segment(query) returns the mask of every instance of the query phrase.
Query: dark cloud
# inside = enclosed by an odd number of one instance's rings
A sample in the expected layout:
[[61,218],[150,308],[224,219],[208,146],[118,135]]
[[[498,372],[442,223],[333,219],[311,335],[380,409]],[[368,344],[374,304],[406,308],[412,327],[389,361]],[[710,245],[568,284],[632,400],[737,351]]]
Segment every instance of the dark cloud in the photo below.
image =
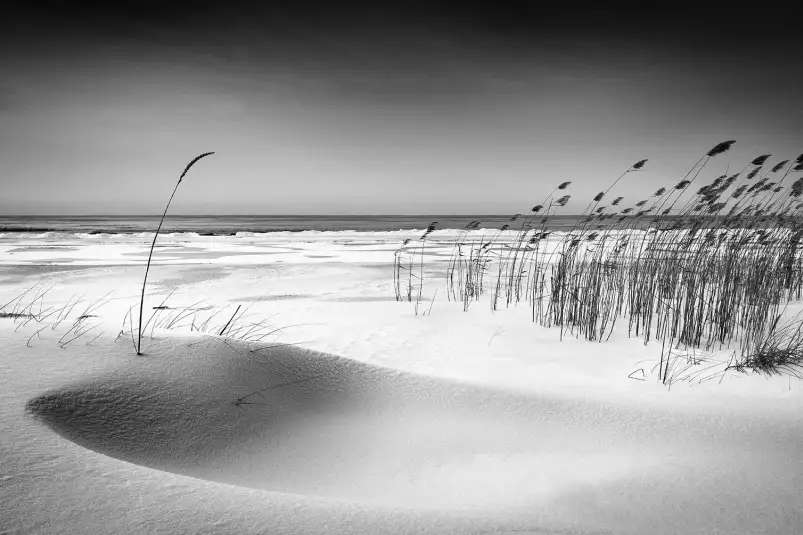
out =
[[177,35],[196,32],[225,32],[240,29],[259,29],[276,32],[312,29],[337,33],[372,28],[376,29],[405,28],[412,30],[424,28],[461,31],[482,37],[515,42],[523,42],[568,34],[576,38],[616,37],[621,39],[670,40],[696,45],[706,43],[712,46],[733,46],[742,43],[755,47],[778,40],[799,40],[798,25],[793,17],[782,17],[771,11],[732,5],[723,11],[707,12],[704,6],[696,6],[693,11],[658,4],[641,6],[637,9],[600,5],[591,8],[571,3],[547,3],[527,1],[470,1],[456,2],[408,0],[387,0],[379,2],[314,2],[306,0],[202,0],[190,1],[150,0],[12,0],[3,4],[6,26],[21,24],[45,31],[62,32],[73,29],[104,36],[120,33],[136,35],[156,29],[171,31]]
[[[786,151],[799,155],[803,69],[798,68],[803,51],[798,19],[751,7],[749,15],[733,5],[720,14],[643,5],[636,12],[600,5],[591,11],[570,3],[508,2],[375,1],[370,3],[287,1],[96,1],[15,0],[0,4],[0,81],[0,109],[14,105],[2,118],[0,153],[6,178],[14,176],[17,191],[4,191],[5,200],[36,205],[35,191],[59,192],[52,206],[68,203],[58,185],[63,175],[83,207],[119,195],[118,188],[132,183],[131,202],[150,211],[145,192],[159,187],[163,171],[204,150],[218,150],[218,158],[204,169],[228,168],[244,192],[251,188],[275,199],[263,177],[292,177],[282,185],[278,210],[319,210],[304,203],[314,183],[321,188],[321,207],[340,197],[340,210],[365,202],[387,203],[376,208],[400,213],[425,201],[410,187],[412,200],[385,196],[398,180],[428,186],[432,211],[471,211],[481,204],[458,205],[449,192],[465,190],[468,203],[490,175],[508,181],[538,181],[563,175],[593,195],[597,168],[614,171],[641,158],[651,158],[649,173],[675,173],[671,158],[695,161],[699,153],[725,139],[738,139],[735,159]],[[199,210],[220,201],[218,189],[196,183],[181,197]],[[253,194],[232,195],[227,206],[234,210],[247,206]],[[514,206],[517,199],[505,201],[500,194],[495,207]],[[657,189],[657,183],[646,181],[643,194]]]

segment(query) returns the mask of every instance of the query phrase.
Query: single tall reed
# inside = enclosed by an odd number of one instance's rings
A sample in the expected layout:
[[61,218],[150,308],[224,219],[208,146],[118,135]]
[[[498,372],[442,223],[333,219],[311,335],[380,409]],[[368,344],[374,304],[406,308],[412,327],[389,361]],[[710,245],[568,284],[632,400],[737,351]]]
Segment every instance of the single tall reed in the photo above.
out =
[[214,152],[207,152],[196,157],[188,164],[180,176],[170,197],[156,231],[151,245],[142,286],[140,307],[139,314],[138,335],[136,347],[137,355],[142,355],[141,350],[141,341],[143,328],[142,323],[144,304],[144,298],[148,275],[153,252],[157,238],[162,226],[170,205],[177,190],[184,177],[192,166],[201,159],[210,155],[214,154]]

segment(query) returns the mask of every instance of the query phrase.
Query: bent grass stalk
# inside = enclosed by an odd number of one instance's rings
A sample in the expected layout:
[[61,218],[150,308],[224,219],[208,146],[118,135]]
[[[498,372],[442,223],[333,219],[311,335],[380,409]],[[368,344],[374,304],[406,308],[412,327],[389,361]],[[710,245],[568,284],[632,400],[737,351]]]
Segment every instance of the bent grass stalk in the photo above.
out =
[[214,154],[214,152],[207,152],[195,157],[186,167],[180,176],[166,206],[162,217],[155,233],[150,249],[144,277],[141,295],[141,299],[139,313],[138,336],[136,346],[137,355],[142,355],[141,350],[141,342],[143,326],[142,325],[145,292],[149,270],[155,245],[157,239],[170,205],[176,192],[184,177],[192,166],[201,159],[210,155]]

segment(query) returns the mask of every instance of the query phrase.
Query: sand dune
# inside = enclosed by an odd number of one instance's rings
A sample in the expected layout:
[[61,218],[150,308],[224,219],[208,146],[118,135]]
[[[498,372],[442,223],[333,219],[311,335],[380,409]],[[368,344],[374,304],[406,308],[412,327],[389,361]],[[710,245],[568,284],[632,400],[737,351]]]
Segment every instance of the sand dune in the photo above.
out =
[[[681,382],[669,392],[658,383],[627,378],[653,348],[616,335],[607,345],[569,339],[558,343],[556,332],[532,325],[525,310],[463,312],[459,303],[436,302],[432,316],[415,316],[409,303],[387,303],[374,299],[392,292],[383,270],[364,270],[359,263],[310,265],[304,260],[275,270],[202,268],[160,266],[153,287],[178,275],[186,279],[169,303],[175,307],[188,306],[202,295],[215,303],[241,302],[268,288],[264,295],[307,294],[306,299],[258,300],[254,309],[266,315],[279,306],[282,325],[299,325],[282,340],[312,342],[254,351],[259,345],[177,330],[147,332],[145,356],[134,356],[129,335],[116,337],[141,273],[126,267],[96,269],[88,276],[60,275],[47,299],[63,304],[73,292],[91,290],[87,303],[117,286],[119,294],[98,312],[104,335],[91,343],[85,337],[62,348],[59,341],[71,322],[54,329],[0,318],[0,454],[0,500],[2,533],[632,533],[794,533],[803,522],[800,510],[802,410],[798,385],[786,378],[735,377],[692,387]],[[9,294],[30,286],[30,279],[10,278],[4,287]]]
[[[609,418],[596,404],[524,396],[405,373],[297,348],[281,348],[252,353],[240,343],[237,354],[216,339],[160,344],[152,359],[134,364],[129,371],[97,376],[47,392],[30,400],[26,408],[64,436],[92,450],[157,469],[253,488],[399,505],[436,508],[505,507],[592,480],[632,465],[642,468],[645,463],[616,431],[628,425],[627,417]],[[605,453],[589,453],[588,444],[607,444]],[[606,451],[615,442],[620,452],[612,455]]]
[[[143,357],[113,374],[94,376],[41,394],[28,402],[26,409],[68,439],[88,449],[143,466],[195,478],[273,492],[350,501],[360,504],[437,511],[483,511],[488,515],[533,522],[533,510],[550,517],[572,500],[594,508],[605,502],[607,514],[633,515],[643,523],[643,515],[632,510],[646,488],[664,497],[663,507],[649,512],[677,525],[677,513],[690,506],[689,493],[706,514],[737,527],[755,516],[746,506],[753,495],[771,493],[783,480],[784,465],[765,461],[757,472],[734,473],[733,459],[759,456],[770,426],[721,417],[678,417],[670,413],[567,398],[538,397],[409,374],[297,348],[278,348],[252,354],[244,343],[231,347],[215,339],[165,339]],[[774,444],[773,457],[797,454],[795,433],[781,434]],[[773,472],[772,485],[765,479]]]

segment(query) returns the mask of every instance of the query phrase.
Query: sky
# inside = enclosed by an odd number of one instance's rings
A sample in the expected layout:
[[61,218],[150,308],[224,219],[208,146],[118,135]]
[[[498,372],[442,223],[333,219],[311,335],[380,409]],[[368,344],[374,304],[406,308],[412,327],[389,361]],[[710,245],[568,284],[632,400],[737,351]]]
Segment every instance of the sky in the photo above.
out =
[[172,214],[514,214],[540,203],[559,182],[572,181],[566,213],[580,213],[590,199],[639,159],[650,159],[642,171],[628,174],[611,193],[634,203],[663,186],[673,186],[704,153],[721,141],[736,140],[732,150],[709,163],[709,178],[744,165],[759,154],[772,154],[771,163],[803,153],[803,33],[797,20],[752,6],[750,12],[663,12],[541,8],[537,2],[511,3],[376,2],[372,4],[293,2],[220,2],[11,0],[0,17],[0,215],[45,214],[160,214],[183,168],[196,154],[215,151],[190,171],[171,206]]

